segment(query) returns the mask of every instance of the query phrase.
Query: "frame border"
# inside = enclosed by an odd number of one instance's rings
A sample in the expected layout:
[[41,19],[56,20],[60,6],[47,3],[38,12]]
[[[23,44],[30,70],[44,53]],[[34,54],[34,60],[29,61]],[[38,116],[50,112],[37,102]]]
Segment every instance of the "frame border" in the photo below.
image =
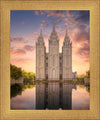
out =
[[[1,24],[0,31],[1,38],[0,43],[0,78],[1,76],[0,85],[0,116],[1,120],[30,120],[34,119],[34,120],[38,119],[39,120],[50,119],[54,120],[55,119],[63,119],[63,120],[67,119],[76,120],[74,119],[81,120],[99,120],[100,118],[100,95],[99,97],[100,91],[100,63],[100,38],[99,34],[100,28],[100,15],[99,11],[100,1],[98,0],[71,0],[54,0],[56,1],[50,0],[46,1],[46,0],[19,0],[18,1],[14,0],[1,0],[0,3],[1,8],[0,17],[1,15],[0,24]],[[91,81],[90,90],[90,110],[61,110],[63,111],[52,110],[10,110],[10,61],[10,10],[90,10],[90,68],[91,74],[90,83]]]

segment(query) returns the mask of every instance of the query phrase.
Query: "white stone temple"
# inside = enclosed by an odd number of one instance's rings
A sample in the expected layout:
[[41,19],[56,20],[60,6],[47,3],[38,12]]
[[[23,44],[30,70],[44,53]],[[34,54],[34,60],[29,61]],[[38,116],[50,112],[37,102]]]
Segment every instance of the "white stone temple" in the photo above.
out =
[[55,80],[73,80],[71,79],[76,78],[76,74],[78,73],[74,72],[73,74],[72,69],[72,42],[71,42],[67,33],[67,30],[66,33],[63,44],[62,49],[62,53],[59,53],[59,37],[58,39],[57,33],[55,29],[55,21],[53,21],[53,29],[50,36],[49,41],[49,51],[50,52],[46,53],[46,49],[42,33],[42,31],[41,31],[36,44],[36,80],[46,80],[50,81]]

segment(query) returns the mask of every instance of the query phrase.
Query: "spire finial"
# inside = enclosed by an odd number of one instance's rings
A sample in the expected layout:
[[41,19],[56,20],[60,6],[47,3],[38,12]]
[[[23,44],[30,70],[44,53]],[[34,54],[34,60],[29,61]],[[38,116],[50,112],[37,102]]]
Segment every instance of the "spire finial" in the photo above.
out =
[[42,36],[42,28],[40,31],[40,36]]
[[66,35],[68,35],[67,32],[68,32],[67,27],[66,25]]
[[53,31],[55,31],[55,20],[53,20]]
[[67,26],[66,28],[66,32],[65,37],[67,38],[68,37],[67,30]]
[[69,41],[67,42],[71,41],[69,39],[67,28],[66,26],[66,32],[65,37],[65,41]]

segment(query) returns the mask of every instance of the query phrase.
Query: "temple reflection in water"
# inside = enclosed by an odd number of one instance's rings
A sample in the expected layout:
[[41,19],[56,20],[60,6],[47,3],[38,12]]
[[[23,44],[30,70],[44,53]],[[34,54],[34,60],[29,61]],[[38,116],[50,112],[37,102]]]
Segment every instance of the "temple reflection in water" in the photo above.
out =
[[67,83],[36,83],[36,109],[72,109],[72,89],[76,89],[76,85]]

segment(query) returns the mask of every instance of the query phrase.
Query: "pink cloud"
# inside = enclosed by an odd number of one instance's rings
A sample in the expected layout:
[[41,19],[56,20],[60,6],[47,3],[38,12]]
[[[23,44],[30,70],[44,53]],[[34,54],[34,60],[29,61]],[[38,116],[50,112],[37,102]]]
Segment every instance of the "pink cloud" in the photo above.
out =
[[43,27],[44,28],[48,26],[48,25],[44,19],[40,25],[40,27]]
[[36,13],[34,14],[39,15],[39,12],[37,11],[34,12]]
[[38,37],[38,35],[36,34],[34,35],[32,35],[31,38],[33,39],[37,39]]
[[13,37],[15,38],[11,38],[11,43],[26,43],[28,41],[22,37]]
[[10,50],[12,55],[17,55],[15,54],[20,55],[24,54],[28,51],[32,51],[36,48],[34,46],[30,45],[26,45],[22,46],[16,46],[11,48]]
[[45,24],[41,23],[40,26],[43,27],[47,27],[47,24]]
[[56,21],[57,23],[61,23],[62,21],[62,19],[57,19]]
[[68,17],[74,17],[74,15],[69,12],[71,11],[66,11],[67,18]]
[[11,50],[10,54],[12,55],[10,56],[21,56],[26,54],[26,52],[22,49],[16,49],[14,50],[15,49]]
[[64,20],[66,25],[67,24],[78,24],[77,20],[76,22],[74,18],[66,18]]
[[36,48],[30,45],[26,45],[22,47],[24,48],[23,49],[27,51],[32,51]]
[[22,64],[26,63],[25,64],[33,60],[31,59],[23,58],[19,58],[17,59],[11,59],[11,63],[14,64],[21,64],[24,63]]
[[65,25],[72,24],[72,20],[68,18],[65,18],[64,21],[65,21]]
[[73,27],[70,29],[69,30],[70,33],[73,38],[74,41],[79,43],[79,42],[83,41],[84,42],[88,41],[89,42],[90,37],[89,30],[89,26],[88,29],[86,25],[78,25],[74,27]]
[[11,47],[10,51],[12,51],[16,49],[20,49],[23,48],[23,45],[19,46],[17,46]]
[[34,32],[34,34],[39,34],[36,32]]
[[67,18],[63,19],[67,22],[69,22],[69,19]]
[[77,54],[78,54],[80,58],[82,58],[84,62],[89,62],[90,58],[90,54],[89,56],[90,52],[90,47],[89,43],[86,43],[82,42],[82,46],[81,47],[77,49]]
[[40,11],[40,14],[43,15],[45,13],[42,11]]
[[69,25],[67,24],[69,23],[65,23],[65,26]]
[[58,17],[64,18],[65,16],[63,13],[59,12],[55,12],[47,10],[47,11],[44,12],[48,13],[47,17],[53,16]]
[[42,23],[46,23],[45,19],[44,21],[43,19]]

